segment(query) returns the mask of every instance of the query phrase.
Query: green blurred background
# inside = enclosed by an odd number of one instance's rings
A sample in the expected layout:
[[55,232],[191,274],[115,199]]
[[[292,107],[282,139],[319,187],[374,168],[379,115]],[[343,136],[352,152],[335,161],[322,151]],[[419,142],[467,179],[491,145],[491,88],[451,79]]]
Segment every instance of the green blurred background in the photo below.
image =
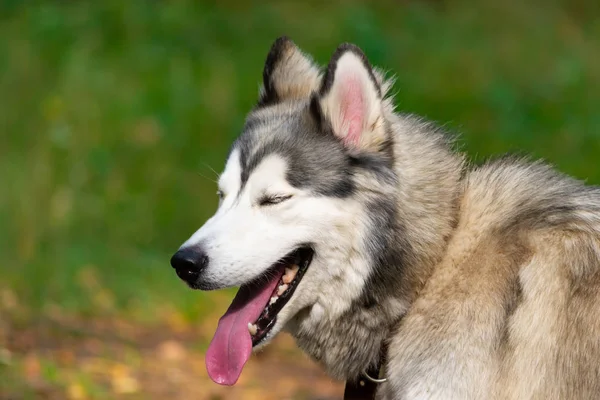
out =
[[[597,0],[545,1],[408,1],[269,2],[129,1],[30,2],[0,1],[0,252],[0,398],[164,398],[166,392],[172,398],[244,398],[267,398],[267,379],[258,377],[233,394],[206,381],[203,366],[197,364],[187,386],[200,385],[197,392],[181,392],[178,384],[165,380],[161,393],[146,381],[159,379],[168,372],[151,374],[144,368],[147,357],[174,357],[175,371],[189,359],[199,360],[231,293],[204,293],[188,290],[171,271],[168,258],[186,238],[201,225],[216,207],[215,171],[221,171],[226,153],[256,99],[264,60],[273,39],[285,33],[323,65],[339,43],[350,40],[363,48],[373,64],[384,68],[397,77],[394,93],[399,110],[425,116],[461,133],[460,145],[477,161],[494,154],[520,150],[548,160],[566,172],[594,184],[600,181],[600,4]],[[291,370],[280,378],[293,388],[296,364],[313,366],[285,343],[263,357],[289,353]],[[110,362],[109,372],[88,373],[85,362],[91,356]],[[312,398],[315,388],[284,391],[279,398]],[[130,390],[115,390],[114,376],[130,378]],[[99,337],[99,350],[78,350],[91,339]],[[111,346],[113,335],[128,338],[125,347]]]

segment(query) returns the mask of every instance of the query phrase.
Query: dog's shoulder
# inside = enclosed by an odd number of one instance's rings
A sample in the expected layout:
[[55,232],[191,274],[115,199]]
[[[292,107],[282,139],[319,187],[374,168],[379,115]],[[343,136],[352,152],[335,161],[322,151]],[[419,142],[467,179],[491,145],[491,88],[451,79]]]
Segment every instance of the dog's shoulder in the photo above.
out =
[[[475,248],[491,251],[467,260],[473,260],[471,267],[486,265],[485,261],[498,260],[498,266],[490,270],[489,278],[496,281],[498,290],[500,309],[505,313],[501,325],[503,334],[496,336],[501,363],[496,392],[500,398],[528,398],[534,395],[544,394],[547,398],[592,398],[600,392],[600,318],[600,194],[600,187],[586,186],[581,182],[560,173],[544,163],[512,158],[504,158],[484,165],[474,170],[468,178],[463,201],[467,206],[463,215],[465,233],[476,232],[472,239],[478,244]],[[463,270],[469,270],[469,265],[464,265]]]
[[434,387],[440,396],[460,395],[464,398],[527,398],[540,393],[552,398],[590,398],[600,380],[600,318],[600,229],[600,190],[560,174],[547,165],[513,158],[503,158],[472,169],[465,174],[456,229],[448,241],[447,251],[402,322],[390,347],[390,368],[402,376],[402,380],[391,379],[394,389],[417,397]]
[[[595,301],[600,304],[600,187],[586,185],[582,182],[560,173],[545,163],[528,161],[521,158],[506,157],[485,164],[469,172],[466,176],[457,233],[468,242],[477,244],[474,249],[488,249],[482,260],[503,257],[513,265],[518,278],[519,290],[540,302],[539,307],[550,307],[550,303],[543,303],[544,293],[556,299],[578,296],[586,292],[595,293]],[[577,301],[570,306],[577,307]]]

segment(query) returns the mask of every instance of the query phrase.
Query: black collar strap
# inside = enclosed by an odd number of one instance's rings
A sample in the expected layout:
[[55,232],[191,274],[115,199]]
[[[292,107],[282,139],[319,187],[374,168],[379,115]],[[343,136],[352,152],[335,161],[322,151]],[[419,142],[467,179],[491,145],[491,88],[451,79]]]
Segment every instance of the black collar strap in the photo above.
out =
[[384,343],[381,347],[379,362],[367,369],[363,375],[359,376],[358,381],[353,381],[347,380],[344,393],[344,400],[370,400],[375,399],[375,396],[378,383],[373,379],[368,379],[365,375],[376,379],[380,378],[380,372],[386,361],[387,345]]

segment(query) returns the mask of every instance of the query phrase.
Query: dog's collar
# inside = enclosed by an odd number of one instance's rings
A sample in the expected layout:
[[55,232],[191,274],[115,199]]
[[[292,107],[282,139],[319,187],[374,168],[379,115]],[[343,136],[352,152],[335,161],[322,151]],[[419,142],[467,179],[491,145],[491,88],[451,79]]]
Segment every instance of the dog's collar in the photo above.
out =
[[359,377],[357,381],[349,380],[346,382],[344,394],[344,400],[368,400],[375,399],[377,385],[386,381],[385,377],[382,379],[382,371],[386,362],[387,348],[387,344],[385,340],[381,347],[379,361],[378,363],[365,370]]

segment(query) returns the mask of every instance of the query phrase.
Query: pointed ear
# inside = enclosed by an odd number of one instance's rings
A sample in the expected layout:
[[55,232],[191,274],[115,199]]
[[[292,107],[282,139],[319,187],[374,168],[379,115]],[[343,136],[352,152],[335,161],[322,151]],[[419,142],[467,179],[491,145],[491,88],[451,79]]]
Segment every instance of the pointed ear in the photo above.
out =
[[357,46],[350,44],[342,44],[334,53],[328,66],[318,97],[313,98],[311,106],[317,108],[322,118],[333,132],[347,147],[362,150],[377,151],[386,140],[386,136],[383,114],[382,91],[374,73],[365,55]]
[[275,41],[267,57],[263,73],[263,86],[260,94],[259,105],[266,105],[286,100],[308,98],[312,92],[318,90],[320,85],[321,77],[319,69],[313,62],[310,57],[306,56],[289,38],[282,36]]

